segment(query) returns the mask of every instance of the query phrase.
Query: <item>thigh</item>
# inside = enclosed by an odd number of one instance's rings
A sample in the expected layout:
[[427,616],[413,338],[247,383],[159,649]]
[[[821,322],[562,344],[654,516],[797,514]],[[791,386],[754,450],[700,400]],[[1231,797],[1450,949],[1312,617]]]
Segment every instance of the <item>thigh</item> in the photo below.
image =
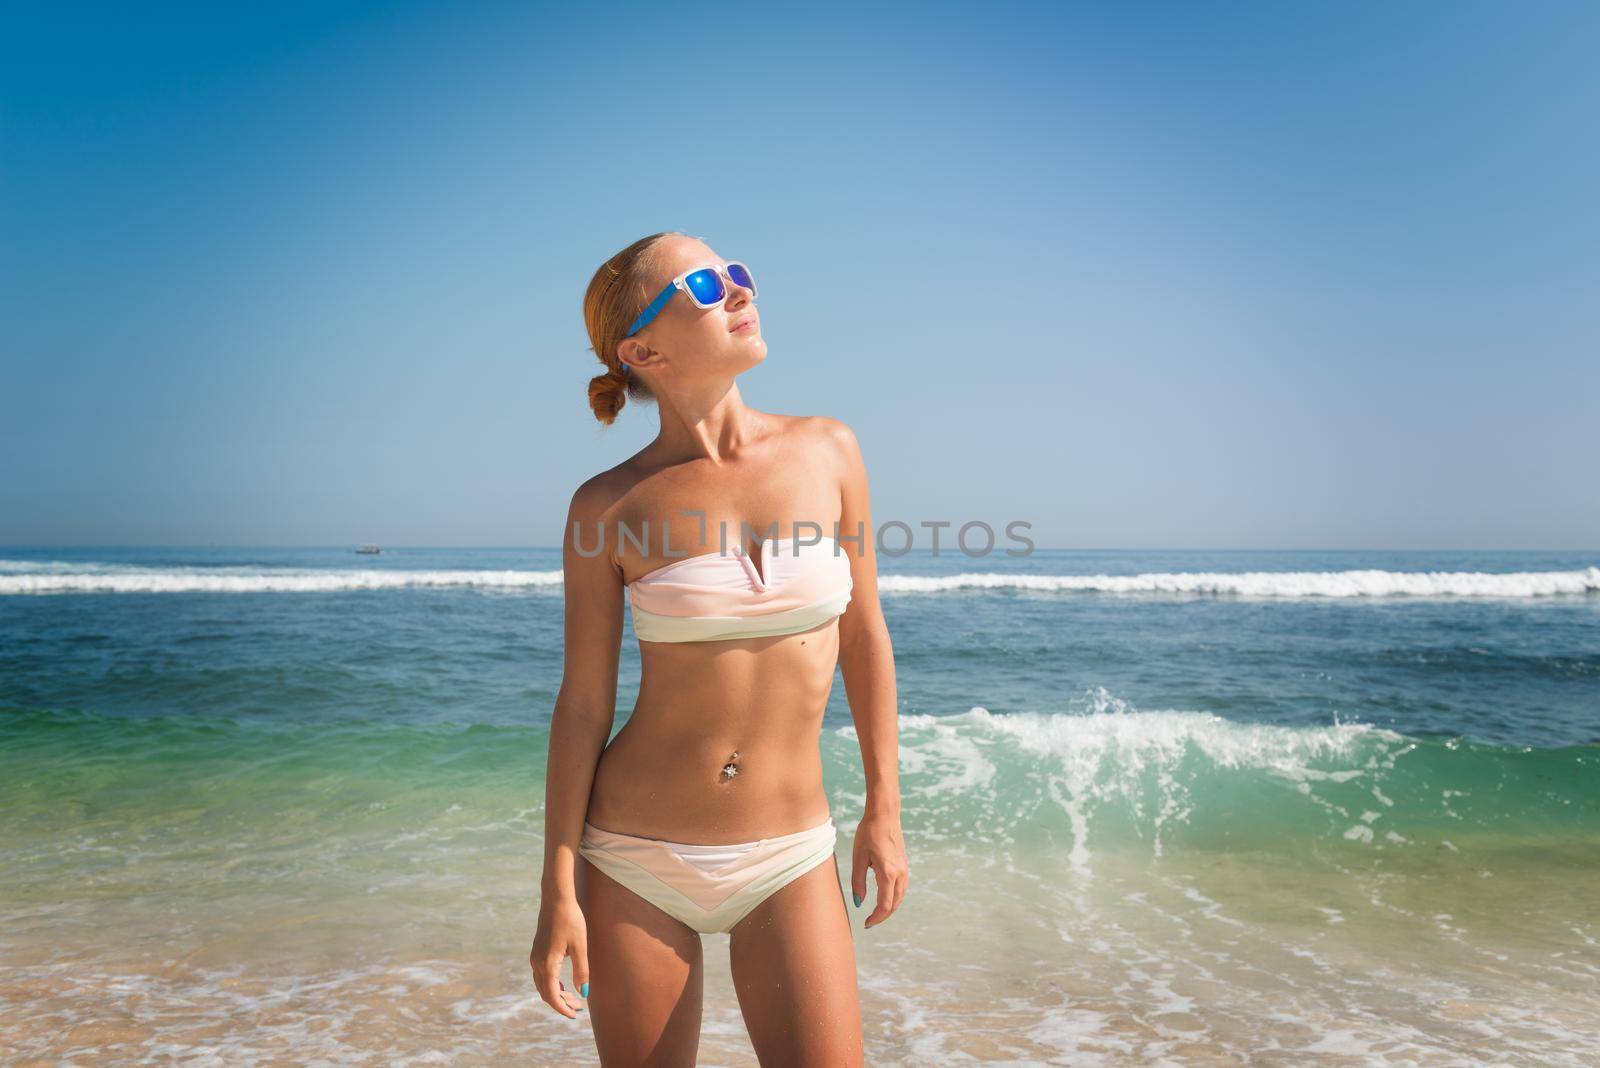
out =
[[730,931],[730,961],[736,993],[755,1051],[763,1067],[793,1064],[862,1065],[863,1044],[853,940],[835,858],[829,858],[767,898]]
[[698,933],[606,875],[579,855],[574,883],[585,918],[591,987],[587,1007],[602,1065],[693,1065],[697,1056],[702,1016],[703,982],[702,942]]

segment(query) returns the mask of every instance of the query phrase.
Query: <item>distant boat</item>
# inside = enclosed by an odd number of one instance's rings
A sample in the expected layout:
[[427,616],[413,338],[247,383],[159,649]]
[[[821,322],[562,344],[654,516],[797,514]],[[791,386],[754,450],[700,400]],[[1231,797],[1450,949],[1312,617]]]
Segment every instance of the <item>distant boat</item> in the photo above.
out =
[[380,546],[367,544],[361,546],[355,550],[359,554],[365,554],[369,555],[378,554],[381,552]]

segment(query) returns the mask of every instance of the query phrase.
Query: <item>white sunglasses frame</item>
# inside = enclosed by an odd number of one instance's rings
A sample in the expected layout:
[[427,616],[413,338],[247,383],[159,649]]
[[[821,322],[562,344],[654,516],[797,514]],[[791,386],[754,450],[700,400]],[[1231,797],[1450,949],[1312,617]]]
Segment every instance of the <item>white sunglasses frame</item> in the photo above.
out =
[[[732,278],[728,268],[739,265],[754,283],[753,273],[743,261],[731,260],[718,264],[714,263],[698,265],[673,278],[655,299],[640,314],[624,337],[631,337],[648,325],[667,304],[673,291],[681,289],[697,309],[706,310],[717,306],[727,299],[727,284],[747,288],[753,302],[758,296],[758,290],[753,284],[750,288],[742,286]],[[687,277],[705,270],[713,270],[725,280],[724,292],[721,298],[710,303],[702,303],[686,283]]]
[[753,274],[747,265],[741,261],[733,260],[718,264],[707,264],[682,273],[673,280],[672,285],[684,291],[698,308],[707,309],[717,306],[727,298],[726,287],[722,299],[709,304],[702,304],[687,285],[686,280],[688,276],[703,270],[715,270],[727,284],[749,289],[753,301],[758,294],[756,286],[746,287],[742,286],[733,279],[729,270],[733,265],[744,268],[746,275],[754,282]]

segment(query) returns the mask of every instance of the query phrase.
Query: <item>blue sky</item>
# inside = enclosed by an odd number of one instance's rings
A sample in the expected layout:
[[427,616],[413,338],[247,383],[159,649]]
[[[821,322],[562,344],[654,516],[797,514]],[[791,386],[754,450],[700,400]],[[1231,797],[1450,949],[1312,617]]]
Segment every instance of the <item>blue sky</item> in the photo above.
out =
[[1040,547],[1594,548],[1600,545],[1600,192],[1600,4],[1438,2],[1323,4],[664,5],[364,5],[6,8],[0,27],[0,543],[555,545],[572,488],[650,440],[655,410],[630,406],[609,430],[592,420],[583,391],[595,369],[579,307],[590,274],[615,249],[661,228],[693,232],[757,270],[769,360],[740,381],[746,402],[769,411],[830,414],[853,425],[866,453],[878,520],[1029,521]]

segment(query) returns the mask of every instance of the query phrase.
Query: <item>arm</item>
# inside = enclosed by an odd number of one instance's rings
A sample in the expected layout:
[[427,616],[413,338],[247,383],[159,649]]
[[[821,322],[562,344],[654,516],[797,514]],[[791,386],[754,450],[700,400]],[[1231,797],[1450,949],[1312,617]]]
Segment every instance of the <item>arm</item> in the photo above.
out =
[[852,600],[840,620],[839,661],[863,759],[866,784],[866,810],[853,847],[852,892],[858,903],[865,897],[867,868],[877,871],[878,900],[863,926],[872,927],[893,913],[903,899],[908,879],[900,814],[898,767],[898,707],[893,649],[878,597],[875,539],[865,467],[855,436],[846,424],[830,420],[830,432],[839,461],[841,493],[840,539],[862,535],[859,541],[842,542],[850,556],[852,575]]
[[598,760],[608,740],[614,719],[623,608],[622,576],[606,551],[581,556],[574,538],[575,525],[585,550],[591,551],[598,545],[608,499],[593,479],[574,494],[563,539],[564,613],[564,673],[550,722],[546,778],[545,837],[539,927],[530,961],[541,996],[563,1015],[575,1016],[558,979],[562,957],[573,956],[573,981],[581,990],[588,982],[586,933],[574,886],[577,851]]

